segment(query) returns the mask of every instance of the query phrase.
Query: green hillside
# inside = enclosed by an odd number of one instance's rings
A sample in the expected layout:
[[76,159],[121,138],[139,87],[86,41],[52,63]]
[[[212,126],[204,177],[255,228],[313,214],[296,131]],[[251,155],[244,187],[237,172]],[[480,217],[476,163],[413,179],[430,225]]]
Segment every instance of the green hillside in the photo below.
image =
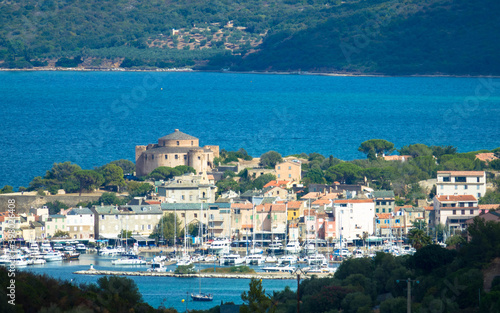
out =
[[101,68],[124,67],[155,68],[190,67],[214,70],[222,69],[268,71],[311,71],[398,74],[500,74],[500,62],[496,56],[500,42],[497,30],[500,25],[500,3],[495,0],[468,1],[464,0],[345,0],[303,0],[236,1],[222,0],[161,1],[89,0],[52,0],[38,1],[0,1],[0,67],[15,68],[46,66]]

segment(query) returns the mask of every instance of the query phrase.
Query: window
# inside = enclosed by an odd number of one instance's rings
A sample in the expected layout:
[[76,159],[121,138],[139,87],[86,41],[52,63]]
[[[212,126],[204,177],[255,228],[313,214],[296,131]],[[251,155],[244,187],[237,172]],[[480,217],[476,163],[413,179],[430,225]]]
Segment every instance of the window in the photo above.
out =
[[280,178],[280,174],[278,174],[278,178]]
[[377,213],[379,213],[379,209],[377,207],[376,212]]
[[152,158],[154,161],[154,155],[153,153]]
[[461,210],[461,214],[464,215],[465,215],[465,210]]
[[293,216],[296,216],[296,212],[293,212]]
[[173,158],[178,159],[178,155],[174,155],[176,156]]
[[440,185],[440,189],[443,190],[444,189],[444,185]]
[[280,166],[278,166],[278,170],[280,170]]
[[468,189],[468,185],[464,185],[464,190],[467,190]]
[[466,177],[455,177],[455,182],[466,182]]
[[[477,181],[479,184],[480,180],[480,177],[477,177]],[[479,186],[478,185],[478,187],[479,187]]]
[[456,210],[453,210],[452,213],[454,215],[456,215]]
[[181,213],[181,217],[184,218],[185,218],[185,213]]
[[115,215],[115,219],[118,219],[119,218],[118,215]]
[[184,155],[184,160],[188,159],[187,158],[187,155]]
[[391,213],[392,211],[392,209],[390,207],[388,210],[388,213]]
[[198,160],[201,160],[201,158],[202,157],[198,156]]
[[481,193],[480,193],[477,194],[479,199],[481,197]]
[[181,200],[185,200],[185,196],[183,195],[181,195]]
[[180,142],[178,141],[176,143],[178,147],[180,144]]
[[291,174],[289,174],[288,177],[291,178]]
[[443,182],[450,182],[450,177],[443,177]]
[[291,166],[290,165],[288,169],[291,170]]
[[197,218],[197,213],[194,213],[194,218]]
[[165,159],[168,159],[168,155],[165,155]]
[[382,210],[382,213],[386,213],[386,209],[384,207]]
[[101,215],[101,220],[104,220],[105,218],[105,216],[103,215]]
[[459,189],[458,188],[458,185],[455,185],[455,190]]
[[192,140],[191,143],[192,147],[194,144],[194,142]]
[[474,210],[470,210],[470,214],[473,215],[474,214]]
[[148,226],[147,229],[150,230],[151,229],[151,225],[150,224],[146,225]]
[[192,200],[193,196],[191,195],[190,194],[189,199],[191,202],[193,199]]
[[381,203],[382,205],[386,205],[386,201],[382,201]]

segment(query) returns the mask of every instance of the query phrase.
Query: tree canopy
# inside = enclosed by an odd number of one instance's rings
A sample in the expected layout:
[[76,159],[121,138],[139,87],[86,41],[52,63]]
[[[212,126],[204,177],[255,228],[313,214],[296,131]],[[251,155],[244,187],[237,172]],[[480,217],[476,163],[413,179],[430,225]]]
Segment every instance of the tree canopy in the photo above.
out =
[[[378,154],[389,153],[393,151],[394,149],[394,144],[385,140],[381,139],[371,139],[361,143],[360,148],[359,146],[358,151],[362,152],[368,155],[372,155],[378,156]],[[373,160],[373,156],[371,157]]]

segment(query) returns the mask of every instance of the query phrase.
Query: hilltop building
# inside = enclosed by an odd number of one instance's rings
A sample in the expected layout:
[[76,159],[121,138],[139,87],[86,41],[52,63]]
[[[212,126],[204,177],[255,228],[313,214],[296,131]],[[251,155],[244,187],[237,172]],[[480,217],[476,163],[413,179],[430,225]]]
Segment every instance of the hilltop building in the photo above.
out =
[[471,195],[477,198],[482,197],[486,191],[486,175],[484,171],[438,171],[437,174],[436,193],[438,196],[445,195]]
[[138,145],[135,149],[136,171],[136,176],[144,176],[150,173],[155,169],[162,166],[171,167],[175,167],[180,165],[184,165],[193,167],[197,173],[206,172],[212,169],[214,166],[213,162],[214,158],[219,156],[219,146],[209,145],[202,147],[199,146],[199,139],[175,129],[175,132],[158,139],[158,144]]

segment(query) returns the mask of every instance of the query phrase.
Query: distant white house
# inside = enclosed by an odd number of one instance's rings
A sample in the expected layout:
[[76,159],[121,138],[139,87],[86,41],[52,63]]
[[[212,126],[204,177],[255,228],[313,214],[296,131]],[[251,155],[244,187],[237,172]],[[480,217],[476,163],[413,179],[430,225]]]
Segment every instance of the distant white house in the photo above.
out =
[[340,235],[345,240],[349,241],[357,239],[366,232],[371,236],[374,232],[375,204],[372,199],[341,199],[337,200],[333,200],[333,212],[335,219],[336,235],[336,239],[340,239]]

